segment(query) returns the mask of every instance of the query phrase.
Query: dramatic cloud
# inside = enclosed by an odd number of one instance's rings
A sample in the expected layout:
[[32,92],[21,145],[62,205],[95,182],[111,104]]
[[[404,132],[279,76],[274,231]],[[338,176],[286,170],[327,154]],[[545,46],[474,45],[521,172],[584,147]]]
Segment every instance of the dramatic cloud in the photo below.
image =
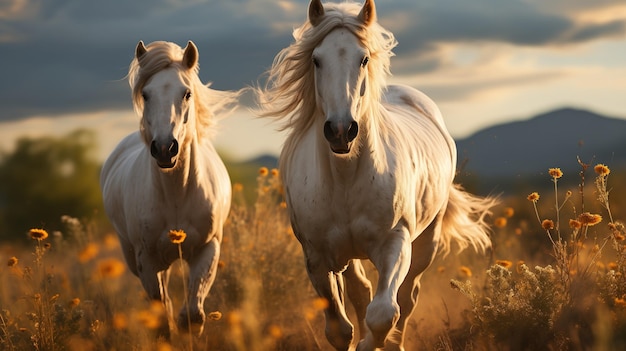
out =
[[[307,1],[243,0],[226,1],[138,0],[83,1],[79,0],[9,0],[0,4],[0,120],[12,120],[35,115],[57,115],[80,112],[130,109],[128,85],[124,79],[137,41],[169,40],[182,45],[192,39],[199,47],[202,80],[214,82],[214,87],[220,89],[236,89],[255,82],[271,63],[275,53],[292,41],[291,30],[305,19]],[[450,57],[441,51],[442,45],[494,42],[517,46],[573,46],[604,38],[624,37],[626,16],[610,16],[624,9],[606,10],[615,6],[615,1],[520,1],[483,0],[393,1],[380,0],[377,4],[380,21],[394,32],[400,43],[395,52],[393,71],[396,76],[427,74],[448,65]],[[587,13],[604,13],[603,17],[589,17]]]

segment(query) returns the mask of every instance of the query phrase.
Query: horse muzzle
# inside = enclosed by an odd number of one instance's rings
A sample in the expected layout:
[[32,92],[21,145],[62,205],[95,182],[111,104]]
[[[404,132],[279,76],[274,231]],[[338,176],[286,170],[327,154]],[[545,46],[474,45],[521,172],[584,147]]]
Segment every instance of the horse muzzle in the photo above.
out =
[[346,154],[350,152],[353,140],[355,139],[358,134],[358,123],[353,120],[348,123],[338,122],[326,121],[324,125],[324,135],[329,144],[332,151],[337,154]]
[[175,166],[179,149],[177,139],[173,139],[168,143],[160,143],[155,140],[151,141],[150,150],[152,156],[156,161],[157,165],[161,168],[166,169],[172,168]]

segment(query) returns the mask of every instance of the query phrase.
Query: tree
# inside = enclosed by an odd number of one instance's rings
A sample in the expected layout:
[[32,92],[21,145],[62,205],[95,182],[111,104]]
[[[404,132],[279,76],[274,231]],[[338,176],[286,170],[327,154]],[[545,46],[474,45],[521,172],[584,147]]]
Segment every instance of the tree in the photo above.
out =
[[39,227],[50,231],[61,229],[61,216],[67,215],[81,219],[92,219],[103,215],[102,202],[99,186],[99,174],[100,166],[94,155],[96,147],[94,131],[77,130],[63,137],[22,138],[18,140],[14,151],[0,158],[0,241],[13,240],[25,238],[25,233],[31,228]]

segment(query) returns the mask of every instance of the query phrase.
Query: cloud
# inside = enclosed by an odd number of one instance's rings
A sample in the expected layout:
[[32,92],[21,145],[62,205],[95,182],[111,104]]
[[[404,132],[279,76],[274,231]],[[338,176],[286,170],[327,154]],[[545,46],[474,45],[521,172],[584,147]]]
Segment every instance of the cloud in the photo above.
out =
[[[137,41],[167,40],[183,45],[192,39],[200,49],[200,74],[203,81],[212,81],[215,89],[236,89],[255,82],[270,65],[275,54],[292,41],[291,30],[306,18],[307,1],[241,0],[222,1],[142,0],[79,1],[75,0],[14,0],[0,6],[0,50],[2,57],[0,68],[0,120],[11,120],[39,114],[54,116],[69,113],[130,109],[129,90],[124,78]],[[393,31],[400,42],[392,69],[397,76],[433,72],[449,64],[439,50],[442,44],[501,43],[522,46],[574,45],[609,37],[624,36],[625,16],[605,16],[603,20],[589,21],[589,12],[617,13],[605,10],[615,1],[571,1],[560,1],[443,0],[426,2],[410,0],[377,1],[379,19]]]

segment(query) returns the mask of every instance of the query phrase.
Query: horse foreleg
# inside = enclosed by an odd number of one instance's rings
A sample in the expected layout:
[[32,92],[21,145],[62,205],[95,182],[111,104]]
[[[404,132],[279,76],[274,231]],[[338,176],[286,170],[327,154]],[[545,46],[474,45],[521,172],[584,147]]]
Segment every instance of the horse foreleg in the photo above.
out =
[[307,271],[313,286],[319,296],[327,300],[329,304],[325,310],[326,327],[325,332],[327,339],[334,348],[338,350],[348,350],[350,346],[353,336],[353,327],[347,317],[345,311],[343,278],[341,273],[334,272],[325,265],[321,264],[320,260],[307,255],[306,262]]
[[431,264],[434,259],[436,253],[437,243],[440,231],[440,221],[434,221],[424,232],[413,241],[412,246],[412,259],[409,271],[398,292],[398,303],[400,307],[400,317],[396,325],[396,330],[397,334],[390,338],[386,346],[386,350],[404,350],[404,334],[406,330],[407,322],[417,305],[420,287],[420,280],[423,273]]
[[351,261],[347,268],[343,273],[346,283],[346,292],[355,310],[358,320],[360,337],[364,337],[366,329],[365,326],[365,321],[366,309],[372,298],[372,288],[371,283],[367,278],[362,264],[360,260],[355,259]]
[[206,318],[204,310],[204,302],[215,279],[220,253],[220,244],[217,238],[214,238],[199,250],[189,262],[189,280],[186,305],[181,309],[178,319],[178,327],[183,330],[199,335],[203,332],[204,323]]
[[159,326],[157,330],[158,335],[167,339],[169,339],[170,333],[170,323],[172,308],[172,303],[167,292],[167,288],[169,277],[169,268],[160,272],[156,267],[157,266],[149,263],[151,262],[142,261],[142,257],[137,257],[136,261],[140,262],[136,268],[139,277],[149,299],[160,302],[163,304],[165,312],[159,315]]
[[365,337],[359,344],[357,350],[371,350],[384,347],[387,336],[395,325],[400,316],[400,308],[397,302],[397,293],[409,270],[411,259],[411,246],[410,237],[406,228],[399,227],[393,229],[375,252],[370,253],[370,258],[377,269],[379,274],[378,284],[375,296],[367,308],[365,319],[368,331]]

